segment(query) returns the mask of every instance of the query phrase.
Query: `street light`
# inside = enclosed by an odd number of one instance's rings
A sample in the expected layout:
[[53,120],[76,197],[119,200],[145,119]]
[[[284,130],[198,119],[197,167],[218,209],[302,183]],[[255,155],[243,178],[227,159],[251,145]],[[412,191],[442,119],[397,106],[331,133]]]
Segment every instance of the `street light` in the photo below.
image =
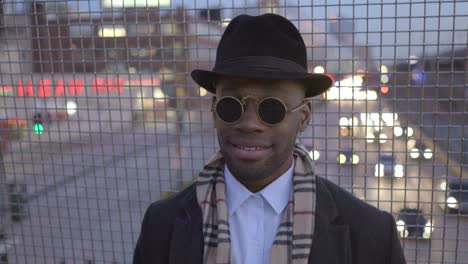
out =
[[68,115],[72,115],[76,114],[77,110],[77,106],[76,102],[72,101],[68,101],[66,105],[66,110]]
[[207,95],[207,90],[205,88],[201,87],[199,89],[199,93],[202,98],[204,96]]
[[318,74],[322,74],[326,72],[325,71],[324,67],[319,65],[319,66],[314,67],[313,72]]
[[311,158],[311,159],[315,161],[319,159],[320,155],[319,151],[315,150],[311,150],[309,153],[309,155]]
[[384,74],[381,76],[381,83],[385,84],[389,82],[389,78],[388,75]]
[[380,70],[381,73],[388,73],[388,67],[385,65],[381,65]]

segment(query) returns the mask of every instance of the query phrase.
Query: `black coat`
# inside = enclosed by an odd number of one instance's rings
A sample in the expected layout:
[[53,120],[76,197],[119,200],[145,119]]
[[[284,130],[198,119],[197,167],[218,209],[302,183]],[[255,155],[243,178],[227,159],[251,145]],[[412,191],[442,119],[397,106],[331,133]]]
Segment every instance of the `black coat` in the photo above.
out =
[[[366,264],[405,263],[403,252],[398,237],[394,218],[389,213],[381,211],[361,201],[346,191],[326,179],[317,177],[316,185],[317,189],[317,198],[314,235],[309,263],[326,264],[330,263],[342,264],[351,263]],[[140,235],[135,249],[133,261],[134,264],[157,264],[161,263],[180,264],[194,264],[202,263],[203,243],[201,210],[197,202],[195,184],[191,186],[171,198],[153,203],[146,211],[143,221]]]

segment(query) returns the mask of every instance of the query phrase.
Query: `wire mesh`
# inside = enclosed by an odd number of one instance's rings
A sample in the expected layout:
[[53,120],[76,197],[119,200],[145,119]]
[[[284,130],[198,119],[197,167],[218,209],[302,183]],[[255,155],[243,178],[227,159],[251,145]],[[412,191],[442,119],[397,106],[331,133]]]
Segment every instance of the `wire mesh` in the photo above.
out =
[[194,68],[211,69],[215,60],[216,46],[225,27],[232,17],[244,13],[254,15],[271,12],[286,16],[300,29],[307,47],[310,72],[327,73],[335,79],[334,86],[322,96],[314,98],[312,123],[299,139],[310,151],[320,175],[333,181],[367,202],[394,214],[408,263],[468,263],[468,184],[467,79],[468,1],[357,1],[247,0],[187,1],[179,0],[139,1],[134,0],[32,1],[2,0],[0,7],[0,174],[1,183],[0,263],[130,263],[144,209],[153,201],[164,198],[192,182],[203,165],[218,149],[210,111],[211,95],[191,81],[189,73]]

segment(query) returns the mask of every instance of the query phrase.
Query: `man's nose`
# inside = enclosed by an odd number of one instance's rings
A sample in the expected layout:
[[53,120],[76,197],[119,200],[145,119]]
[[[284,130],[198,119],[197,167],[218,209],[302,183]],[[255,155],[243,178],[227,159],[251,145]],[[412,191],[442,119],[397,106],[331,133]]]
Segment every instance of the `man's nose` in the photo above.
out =
[[244,113],[240,121],[236,124],[237,129],[243,130],[244,132],[248,132],[261,131],[264,129],[265,125],[260,119],[257,114],[256,108],[256,104],[252,103],[246,103],[244,106]]

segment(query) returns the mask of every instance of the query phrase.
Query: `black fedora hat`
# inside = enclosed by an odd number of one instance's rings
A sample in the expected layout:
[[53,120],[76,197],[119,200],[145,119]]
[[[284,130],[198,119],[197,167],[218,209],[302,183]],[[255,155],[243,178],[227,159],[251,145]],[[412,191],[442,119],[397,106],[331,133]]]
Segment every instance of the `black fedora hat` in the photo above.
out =
[[218,45],[215,65],[212,71],[197,69],[192,71],[191,76],[195,82],[209,91],[215,93],[214,81],[221,77],[234,77],[267,80],[291,80],[301,82],[306,89],[306,97],[313,97],[326,91],[332,84],[331,78],[324,74],[312,74],[307,72],[307,57],[306,48],[302,37],[297,29],[288,19],[276,14],[264,14],[259,16],[239,15],[232,20],[224,32]]

